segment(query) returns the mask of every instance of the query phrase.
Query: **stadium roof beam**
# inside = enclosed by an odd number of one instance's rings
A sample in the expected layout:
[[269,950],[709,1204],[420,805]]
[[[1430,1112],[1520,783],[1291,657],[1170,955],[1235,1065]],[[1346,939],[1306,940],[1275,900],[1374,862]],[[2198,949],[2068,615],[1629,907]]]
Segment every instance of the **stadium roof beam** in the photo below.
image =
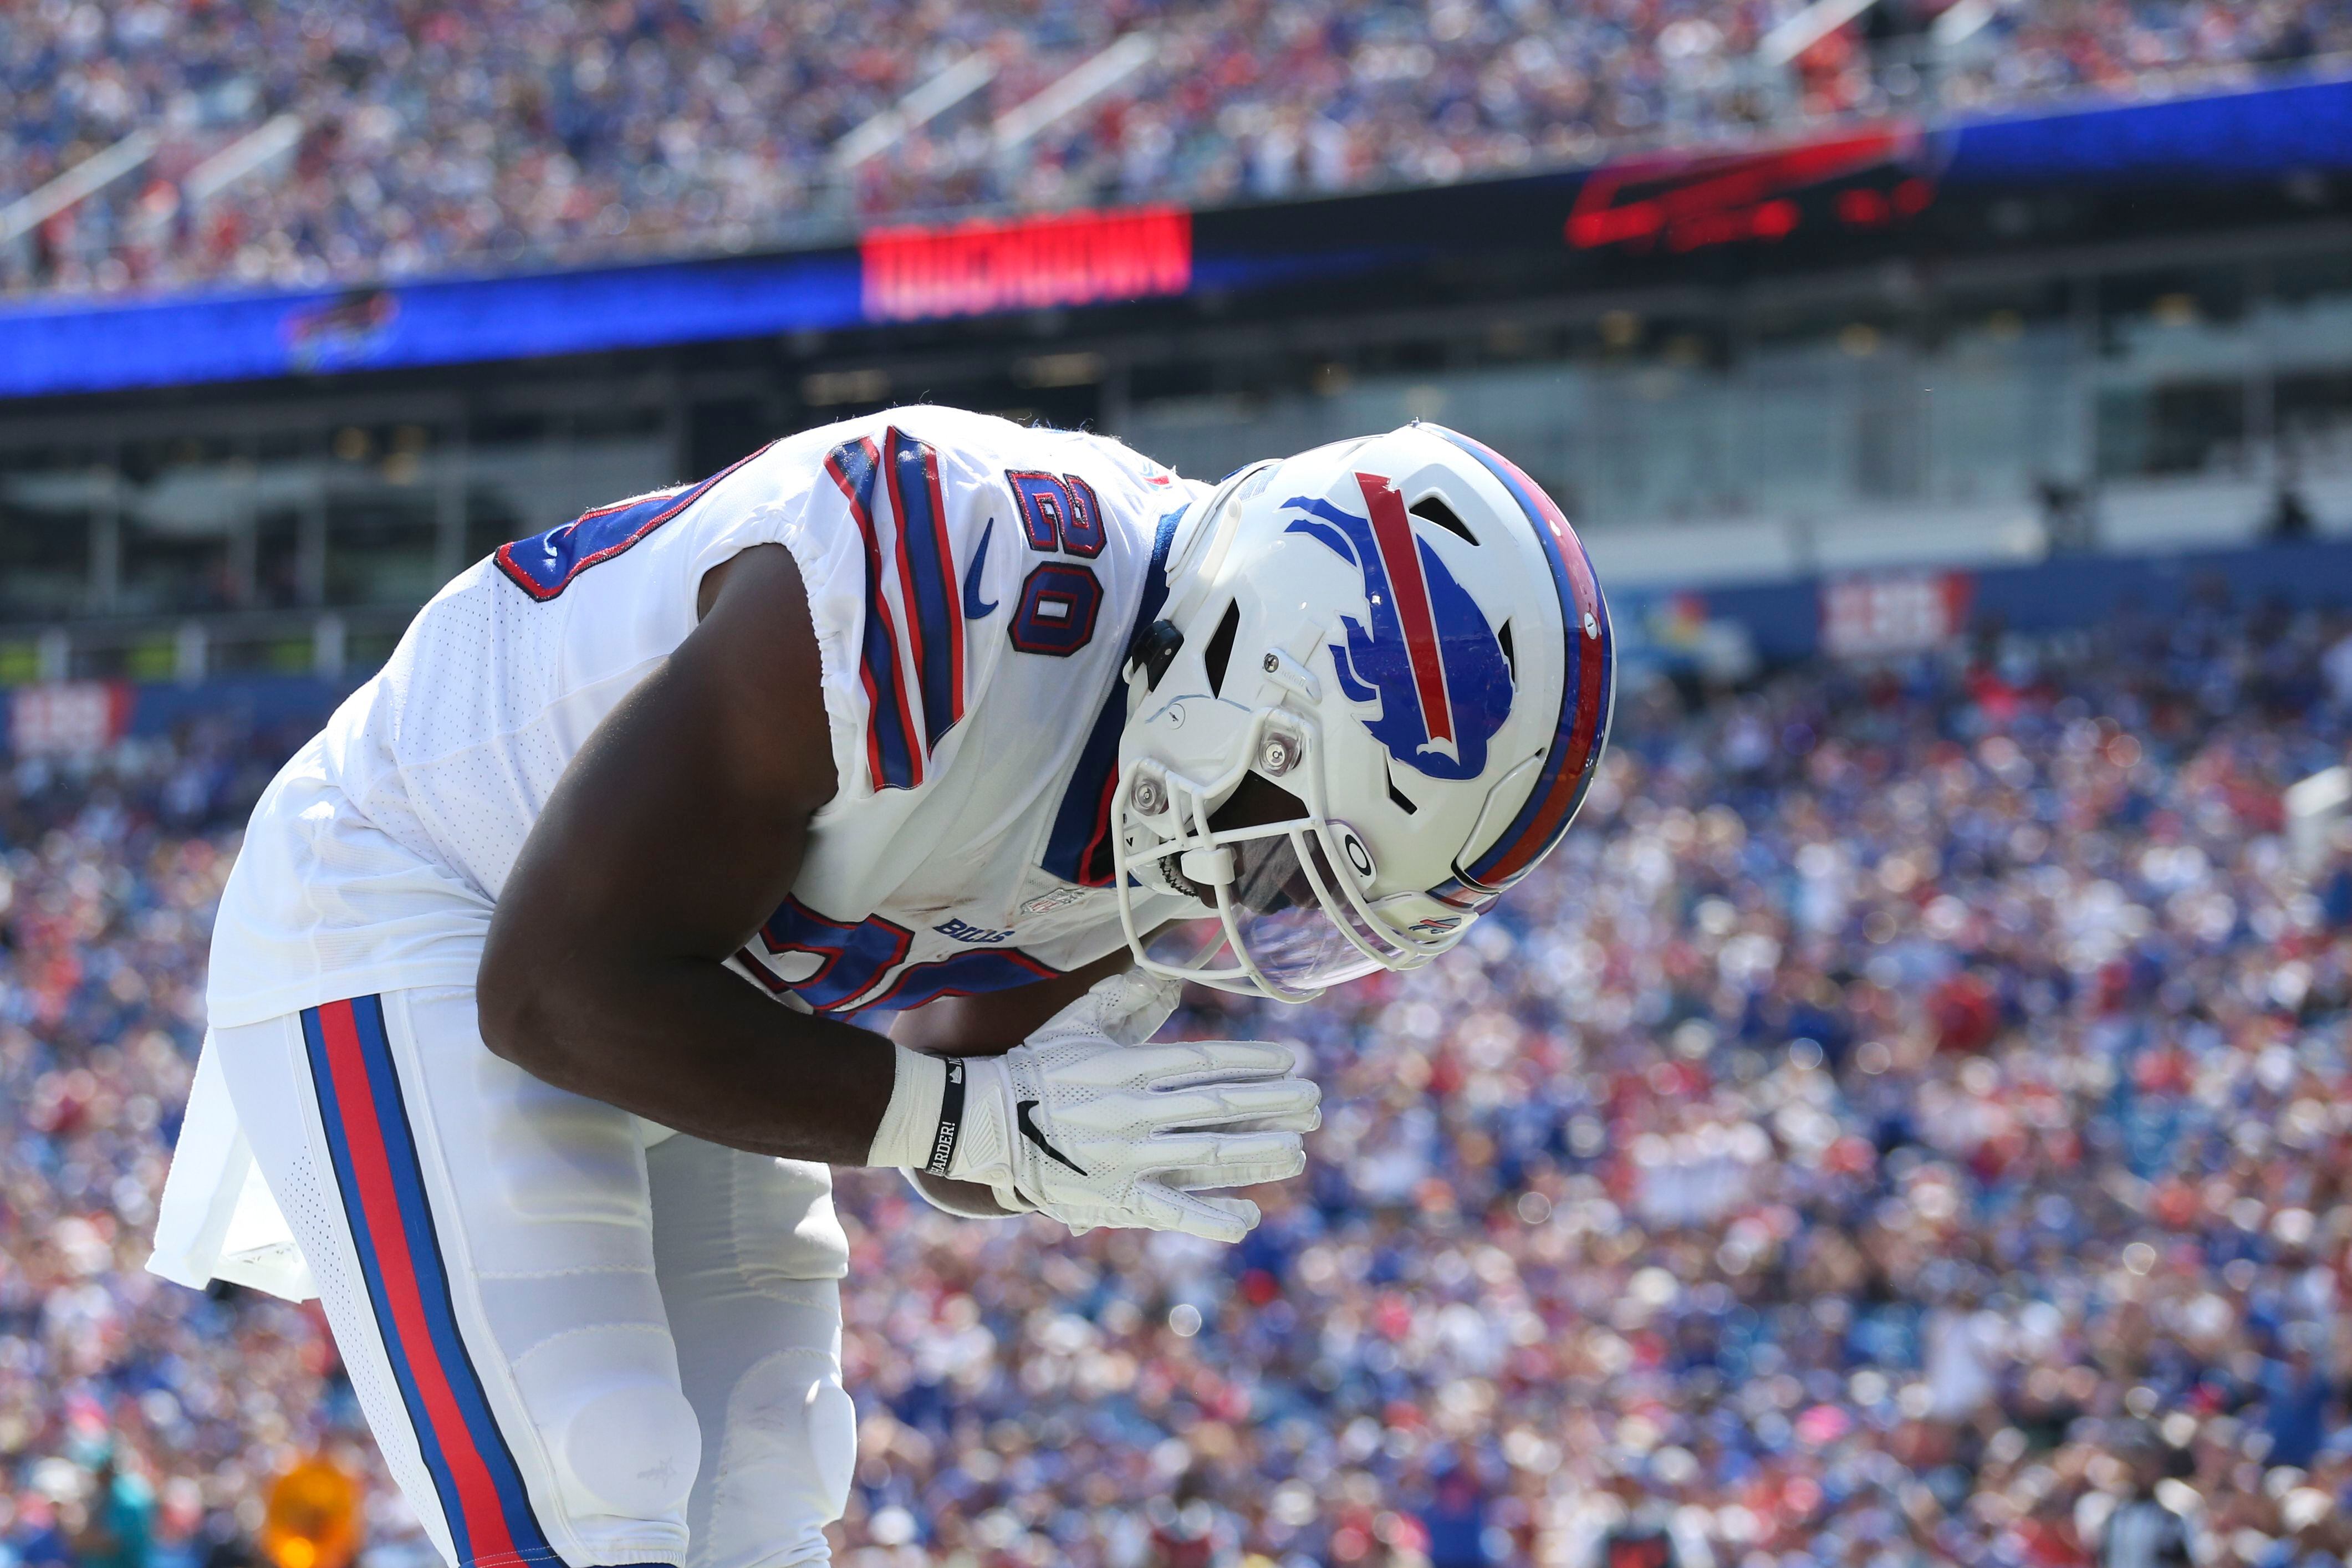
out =
[[288,112],[279,114],[197,165],[182,183],[185,198],[192,206],[202,206],[224,190],[298,146],[305,127],[300,114]]
[[1958,0],[1935,18],[1929,28],[1929,36],[1937,47],[1949,49],[1967,40],[1994,18],[2000,8],[1994,0]]
[[1011,153],[1063,118],[1111,89],[1150,61],[1157,50],[1157,39],[1150,34],[1129,33],[998,118],[992,130],[998,153]]
[[1815,0],[1803,10],[1775,26],[1759,42],[1755,55],[1761,63],[1776,68],[1788,65],[1813,45],[1865,13],[1877,0]]
[[830,159],[835,170],[845,172],[883,152],[913,131],[987,85],[999,74],[1000,66],[992,56],[982,51],[963,57],[905,94],[896,104],[858,125],[835,144]]
[[138,130],[0,210],[0,245],[11,242],[110,184],[139,169],[155,155],[161,141],[152,131]]

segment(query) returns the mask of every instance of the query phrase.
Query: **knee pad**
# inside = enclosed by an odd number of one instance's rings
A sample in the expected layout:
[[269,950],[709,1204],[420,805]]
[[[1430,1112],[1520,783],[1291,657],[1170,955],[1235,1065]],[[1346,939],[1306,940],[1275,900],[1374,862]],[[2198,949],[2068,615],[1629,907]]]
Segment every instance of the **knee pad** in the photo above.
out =
[[765,1356],[740,1376],[727,1403],[724,1429],[709,1512],[696,1521],[692,1561],[696,1568],[770,1568],[828,1561],[824,1527],[844,1514],[854,1472],[856,1439],[856,1412],[832,1354],[814,1349],[792,1349]]
[[530,1348],[513,1364],[519,1390],[544,1444],[565,1511],[576,1520],[602,1516],[683,1524],[684,1511],[698,1470],[702,1446],[699,1422],[681,1386],[668,1333],[657,1323],[612,1322],[553,1333]]
[[838,1521],[845,1513],[855,1469],[857,1437],[856,1416],[853,1400],[846,1393],[836,1370],[831,1370],[811,1385],[803,1406],[809,1436],[818,1491],[824,1504],[824,1523]]
[[837,1364],[829,1354],[798,1349],[772,1355],[751,1369],[738,1385],[730,1403],[726,1443],[726,1469],[766,1469],[763,1484],[774,1496],[793,1500],[793,1518],[824,1523],[839,1519],[845,1509],[856,1461],[856,1425],[854,1405],[842,1385]]
[[555,1467],[568,1502],[575,1511],[653,1521],[683,1511],[700,1467],[700,1428],[691,1406],[675,1385],[640,1375],[614,1380],[587,1394],[563,1419],[553,1438]]

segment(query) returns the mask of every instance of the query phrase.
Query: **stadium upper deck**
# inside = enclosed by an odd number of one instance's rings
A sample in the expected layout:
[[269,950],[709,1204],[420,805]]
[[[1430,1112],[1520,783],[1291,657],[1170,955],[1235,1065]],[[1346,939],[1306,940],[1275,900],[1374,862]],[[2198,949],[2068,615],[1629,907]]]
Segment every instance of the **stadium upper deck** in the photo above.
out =
[[891,214],[1157,198],[1195,204],[1452,179],[1894,111],[1932,115],[2087,91],[2126,95],[2246,79],[2264,68],[2352,49],[2352,6],[2344,0],[2263,0],[2260,5],[2070,0],[1745,0],[1701,6],[1691,0],[1158,0],[760,5],[748,0],[617,0],[597,7],[510,0],[457,6],[406,0],[247,5],[39,0],[0,14],[0,291],[116,292],[226,281],[289,286],[789,244]]

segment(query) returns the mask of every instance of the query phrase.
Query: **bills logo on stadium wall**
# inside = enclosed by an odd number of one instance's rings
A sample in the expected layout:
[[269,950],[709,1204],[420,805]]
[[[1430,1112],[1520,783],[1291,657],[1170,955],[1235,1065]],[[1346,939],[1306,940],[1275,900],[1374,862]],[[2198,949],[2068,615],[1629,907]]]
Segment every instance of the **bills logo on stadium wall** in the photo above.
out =
[[341,371],[362,367],[373,362],[387,343],[400,314],[400,298],[388,289],[367,287],[346,290],[329,302],[292,309],[284,319],[280,328],[292,368],[308,372]]
[[1364,580],[1367,618],[1342,617],[1346,641],[1329,645],[1341,690],[1350,702],[1378,708],[1365,725],[1397,760],[1432,778],[1453,780],[1478,778],[1486,769],[1487,744],[1510,712],[1512,674],[1488,619],[1427,541],[1416,538],[1404,500],[1392,481],[1378,475],[1357,475],[1369,516],[1360,517],[1318,497],[1293,497],[1285,507],[1307,515],[1290,523],[1286,531],[1306,534],[1358,567]]

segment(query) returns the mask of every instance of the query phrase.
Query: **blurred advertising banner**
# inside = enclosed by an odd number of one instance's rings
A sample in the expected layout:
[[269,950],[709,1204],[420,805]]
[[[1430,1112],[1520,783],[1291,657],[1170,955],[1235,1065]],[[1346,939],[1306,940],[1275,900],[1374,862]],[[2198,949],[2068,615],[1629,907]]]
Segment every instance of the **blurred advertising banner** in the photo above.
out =
[[16,758],[95,753],[113,744],[128,732],[137,696],[131,684],[116,681],[51,682],[19,687],[8,695],[7,751]]
[[1868,658],[1916,653],[1937,647],[1962,633],[1975,598],[1975,575],[1963,571],[1920,571],[1842,578],[1824,581],[1820,587],[1820,636],[1822,649],[1836,657]]
[[938,226],[910,225],[873,230],[861,242],[864,308],[868,320],[908,320],[1183,294],[1192,282],[1192,214],[1176,206],[1151,206],[1116,211],[1077,212],[1009,220],[983,219]]

